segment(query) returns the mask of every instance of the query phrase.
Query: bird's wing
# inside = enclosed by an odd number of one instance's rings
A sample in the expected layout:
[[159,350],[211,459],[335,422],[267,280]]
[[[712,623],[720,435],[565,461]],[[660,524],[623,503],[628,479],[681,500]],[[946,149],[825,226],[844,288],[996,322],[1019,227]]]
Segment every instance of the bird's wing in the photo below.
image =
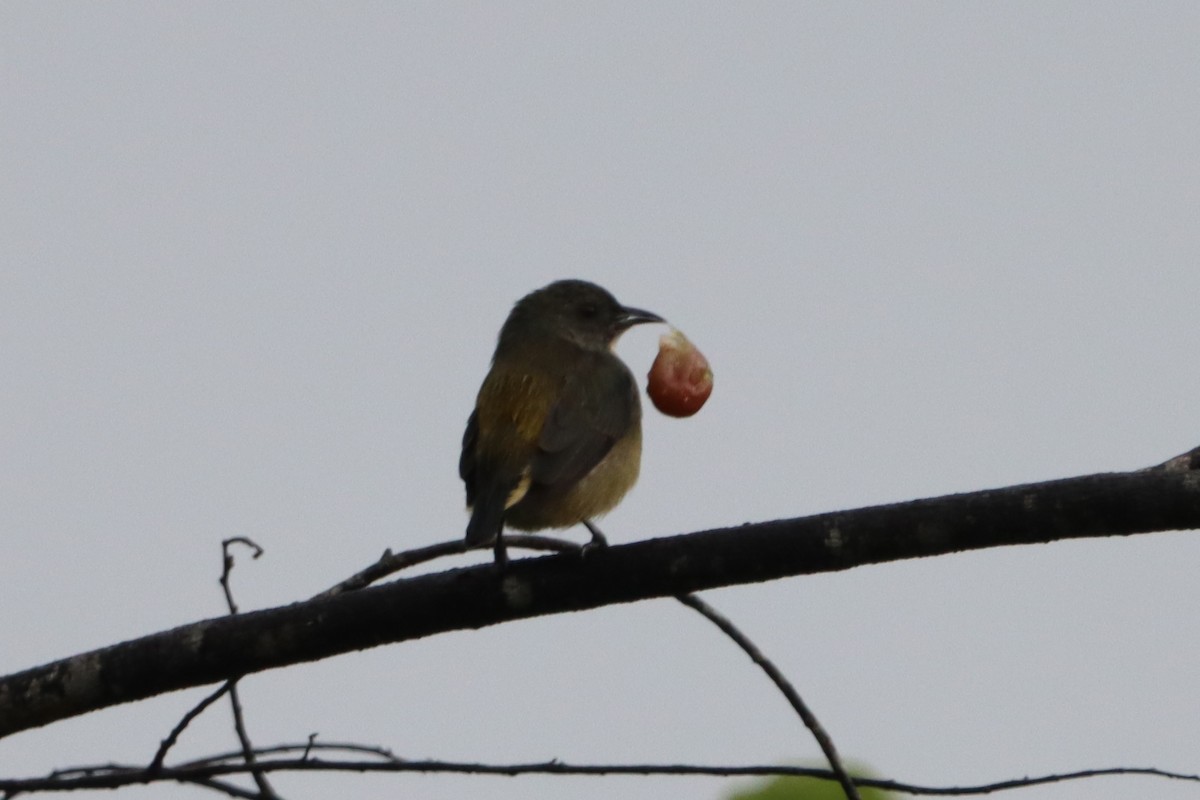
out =
[[566,378],[558,401],[551,409],[541,430],[531,468],[531,477],[534,484],[551,490],[568,489],[600,463],[616,443],[638,420],[639,408],[636,383],[628,369],[613,356],[605,353],[598,357],[605,359],[599,365],[583,364]]
[[475,483],[476,457],[476,448],[479,430],[478,425],[478,410],[473,410],[469,417],[463,439],[459,467],[459,475],[466,485],[467,507],[474,506],[476,489]]
[[481,465],[478,444],[480,432],[479,414],[477,409],[469,417],[463,440],[463,447],[458,469],[466,488],[467,507],[472,511],[466,531],[466,541],[469,546],[481,544],[495,539],[503,527],[504,511],[520,499],[529,486],[529,479],[525,471],[515,473],[511,470],[506,470],[494,460]]

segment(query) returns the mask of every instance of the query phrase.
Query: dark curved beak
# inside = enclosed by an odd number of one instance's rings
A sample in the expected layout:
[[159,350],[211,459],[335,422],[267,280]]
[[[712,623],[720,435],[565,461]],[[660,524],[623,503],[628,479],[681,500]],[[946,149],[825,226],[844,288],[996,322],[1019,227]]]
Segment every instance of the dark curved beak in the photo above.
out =
[[652,312],[636,308],[628,307],[622,307],[620,315],[617,320],[617,330],[622,331],[639,324],[650,323],[661,323],[665,321],[662,317]]

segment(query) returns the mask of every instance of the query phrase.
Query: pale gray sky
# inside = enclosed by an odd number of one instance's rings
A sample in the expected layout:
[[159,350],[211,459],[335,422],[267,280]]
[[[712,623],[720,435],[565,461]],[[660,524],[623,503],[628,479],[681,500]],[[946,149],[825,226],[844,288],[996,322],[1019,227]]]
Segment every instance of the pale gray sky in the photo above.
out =
[[[667,315],[708,354],[717,376],[713,399],[694,419],[670,420],[647,408],[643,480],[603,527],[614,541],[1156,463],[1200,443],[1197,308],[1200,284],[1200,8],[1193,3],[796,3],[216,4],[6,2],[0,9],[0,375],[0,606],[6,610],[0,673],[221,613],[219,540],[245,534],[268,548],[262,561],[240,559],[234,582],[243,609],[306,598],[393,549],[459,536],[466,521],[456,468],[461,431],[505,313],[518,296],[561,276],[595,279],[625,302]],[[946,785],[1113,764],[1197,771],[1200,537],[1176,533],[974,553],[708,593],[793,679],[845,753],[899,779]],[[309,735],[385,745],[404,756],[454,759],[752,763],[819,756],[814,742],[763,677],[720,634],[677,603],[659,601],[448,635],[253,677],[243,683],[252,736],[262,745]],[[340,777],[278,777],[286,797],[713,798],[733,784],[715,779]],[[78,763],[145,760],[201,690],[87,716],[0,741],[0,774],[27,775]],[[1198,797],[1196,786],[1118,779],[1021,791],[1022,800]],[[197,755],[233,745],[227,711],[217,708],[188,730],[178,754]],[[639,377],[651,364],[658,330],[635,329],[619,349]],[[125,795],[191,799],[207,793],[167,786]]]

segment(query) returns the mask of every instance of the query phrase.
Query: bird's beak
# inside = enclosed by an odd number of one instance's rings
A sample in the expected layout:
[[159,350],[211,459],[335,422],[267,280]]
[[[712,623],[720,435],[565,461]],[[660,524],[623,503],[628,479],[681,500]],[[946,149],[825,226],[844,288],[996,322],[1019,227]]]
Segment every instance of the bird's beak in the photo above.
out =
[[649,323],[661,323],[665,321],[662,317],[652,312],[640,309],[629,307],[623,307],[620,315],[617,320],[617,327],[618,331],[623,331],[638,324]]

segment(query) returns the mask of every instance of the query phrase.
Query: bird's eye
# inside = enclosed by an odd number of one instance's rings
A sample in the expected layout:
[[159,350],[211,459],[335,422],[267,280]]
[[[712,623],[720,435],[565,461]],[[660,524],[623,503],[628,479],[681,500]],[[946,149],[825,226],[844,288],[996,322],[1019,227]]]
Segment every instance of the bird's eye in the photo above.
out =
[[597,305],[593,303],[586,303],[579,306],[578,312],[580,316],[586,319],[593,319],[598,315],[599,309]]

